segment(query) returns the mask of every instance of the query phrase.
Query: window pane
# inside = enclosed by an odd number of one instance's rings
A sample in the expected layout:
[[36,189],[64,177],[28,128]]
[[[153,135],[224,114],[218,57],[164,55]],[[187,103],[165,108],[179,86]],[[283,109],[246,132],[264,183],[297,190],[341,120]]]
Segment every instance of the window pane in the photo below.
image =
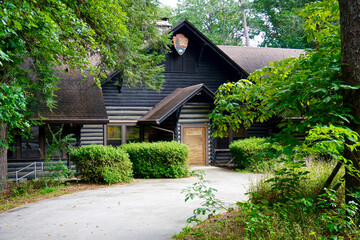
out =
[[31,128],[31,138],[30,136],[27,140],[26,138],[22,136],[21,143],[22,148],[21,149],[21,158],[38,158],[40,157],[39,142],[39,127],[37,126]]
[[8,159],[12,159],[16,158],[16,145],[14,142],[12,145],[11,143],[9,150],[7,151],[7,155]]
[[108,145],[117,146],[121,145],[121,126],[108,126],[107,130],[108,135],[107,136],[107,143]]
[[229,137],[219,138],[221,137],[216,137],[215,139],[215,143],[216,149],[228,149],[229,147]]
[[[62,137],[62,133],[58,134],[61,129],[61,127],[59,126],[48,126],[46,127],[45,128],[45,136],[46,140],[45,145],[45,154],[47,154],[49,149],[49,145],[50,145],[56,140],[56,137],[59,138]],[[58,158],[62,156],[62,152],[61,150],[59,151],[54,153],[51,157],[56,157]],[[53,136],[53,135],[57,134],[55,135],[57,136]],[[51,128],[51,132],[50,130]],[[55,139],[53,138],[55,137]]]
[[127,126],[126,129],[126,143],[135,142],[139,142],[140,140],[139,127],[137,126]]
[[246,135],[246,131],[244,127],[240,128],[235,131],[233,131],[233,141],[240,139],[244,139]]

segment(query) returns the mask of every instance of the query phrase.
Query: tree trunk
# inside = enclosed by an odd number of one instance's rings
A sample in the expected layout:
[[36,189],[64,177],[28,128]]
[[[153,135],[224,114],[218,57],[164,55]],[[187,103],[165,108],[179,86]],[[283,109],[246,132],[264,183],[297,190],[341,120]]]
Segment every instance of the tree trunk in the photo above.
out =
[[[360,83],[360,41],[359,43],[360,35],[360,0],[338,0],[340,9],[341,40],[342,62],[342,75],[344,83],[349,85],[354,86]],[[350,107],[351,113],[357,121],[352,121],[349,125],[350,128],[360,134],[360,125],[358,122],[360,119],[360,90],[345,90],[343,96],[345,107]],[[358,174],[351,174],[347,168],[345,175],[346,203],[352,199],[350,194],[356,190],[356,188],[360,187],[360,182]],[[345,149],[345,157],[353,162],[354,166],[357,170],[360,170],[359,162],[360,158],[360,150],[352,152],[348,149]]]
[[[8,149],[5,146],[1,145],[0,152],[0,190],[6,189],[8,188],[8,184],[7,180],[8,176],[8,172],[7,153]],[[0,121],[0,142],[5,142],[7,138],[7,123],[5,123],[2,121]]]
[[[245,42],[245,46],[248,46],[246,47],[250,46],[250,41],[248,31],[247,23],[246,18],[245,11],[246,10],[242,9],[242,20],[244,32]],[[243,2],[243,0],[240,0],[241,5]]]

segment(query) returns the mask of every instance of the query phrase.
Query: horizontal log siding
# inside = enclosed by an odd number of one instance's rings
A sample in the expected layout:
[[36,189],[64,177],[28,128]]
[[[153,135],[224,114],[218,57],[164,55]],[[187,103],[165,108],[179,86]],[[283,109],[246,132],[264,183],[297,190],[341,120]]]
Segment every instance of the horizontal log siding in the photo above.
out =
[[190,105],[184,105],[181,110],[178,123],[177,124],[176,139],[179,143],[181,140],[181,124],[204,124],[208,125],[208,137],[207,141],[208,153],[209,155],[206,157],[210,160],[209,161],[210,166],[213,160],[213,141],[211,136],[211,130],[209,126],[210,122],[207,116],[208,116],[210,109],[209,105],[206,104],[202,105],[194,105],[188,104]]
[[134,107],[127,107],[119,106],[121,107],[115,106],[106,106],[106,108],[110,124],[111,123],[136,123],[139,119],[139,118],[145,114],[150,110],[151,110],[151,107],[138,107],[140,106]]
[[104,143],[104,125],[102,124],[88,124],[82,126],[81,131],[80,146],[84,146],[94,144],[98,144],[103,145]]
[[271,130],[268,125],[267,123],[253,123],[249,129],[247,129],[246,134],[247,134],[246,137],[268,137],[269,135],[269,131]]

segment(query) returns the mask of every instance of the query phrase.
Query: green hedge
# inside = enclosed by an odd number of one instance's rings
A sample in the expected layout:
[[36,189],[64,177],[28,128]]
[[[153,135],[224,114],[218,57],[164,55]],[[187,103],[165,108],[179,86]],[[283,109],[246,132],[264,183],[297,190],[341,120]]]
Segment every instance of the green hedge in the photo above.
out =
[[183,177],[188,175],[188,166],[187,159],[188,161],[189,152],[187,146],[183,144],[177,142],[171,141],[173,142],[165,142],[143,143],[132,143],[120,146],[119,148],[125,150],[130,155],[130,159],[133,164],[133,171],[135,177],[146,178],[157,178],[166,177],[170,178]]
[[[234,158],[237,167],[244,169],[245,168],[250,171],[257,172],[266,172],[271,171],[276,163],[276,159],[274,157],[270,157],[266,154],[262,154],[260,158],[260,154],[264,152],[264,149],[269,148],[270,143],[262,143],[267,139],[263,138],[246,138],[248,139],[243,139],[232,142],[229,147],[231,153]],[[276,152],[283,149],[280,144],[273,144],[270,150],[272,152]]]
[[119,182],[127,182],[132,180],[132,164],[129,159],[129,155],[124,151],[111,146],[93,145],[78,148],[73,150],[70,155],[70,159],[74,162],[79,173],[84,181],[92,182],[97,183],[106,183],[111,184]]

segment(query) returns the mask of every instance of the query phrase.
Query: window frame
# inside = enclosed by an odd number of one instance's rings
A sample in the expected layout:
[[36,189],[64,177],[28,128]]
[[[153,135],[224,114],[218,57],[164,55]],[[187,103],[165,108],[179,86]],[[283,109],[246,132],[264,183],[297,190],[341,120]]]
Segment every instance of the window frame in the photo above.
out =
[[[23,160],[27,161],[27,160],[31,161],[38,160],[44,160],[45,158],[44,154],[46,153],[45,148],[46,150],[46,142],[45,137],[46,139],[45,133],[45,129],[48,125],[43,125],[41,126],[31,126],[34,127],[39,127],[39,142],[40,156],[38,157],[22,157],[22,152],[21,154],[22,148],[22,136],[20,135],[16,135],[14,140],[15,146],[15,157],[13,158],[8,158],[8,160],[13,161],[19,161]],[[64,148],[61,152],[61,156],[60,157],[61,159],[65,159],[67,158],[66,153]],[[60,126],[62,125],[55,124],[50,125],[53,126]]]
[[140,126],[135,123],[109,123],[105,125],[106,129],[106,137],[104,137],[104,145],[111,145],[109,144],[108,143],[108,136],[109,136],[108,132],[108,128],[109,126],[113,127],[116,126],[120,126],[121,128],[121,145],[125,145],[126,143],[126,131],[127,133],[126,127],[139,127],[139,140],[141,143],[141,130]]
[[[228,145],[230,145],[234,140],[234,133],[233,129],[230,128],[229,131],[229,135],[227,136],[228,140]],[[221,148],[217,148],[217,140],[218,139],[214,138],[214,149],[217,150],[227,150],[230,148],[225,149]],[[244,137],[241,139],[247,138],[247,131],[246,129],[242,130],[244,131]],[[238,140],[237,138],[236,140]]]

